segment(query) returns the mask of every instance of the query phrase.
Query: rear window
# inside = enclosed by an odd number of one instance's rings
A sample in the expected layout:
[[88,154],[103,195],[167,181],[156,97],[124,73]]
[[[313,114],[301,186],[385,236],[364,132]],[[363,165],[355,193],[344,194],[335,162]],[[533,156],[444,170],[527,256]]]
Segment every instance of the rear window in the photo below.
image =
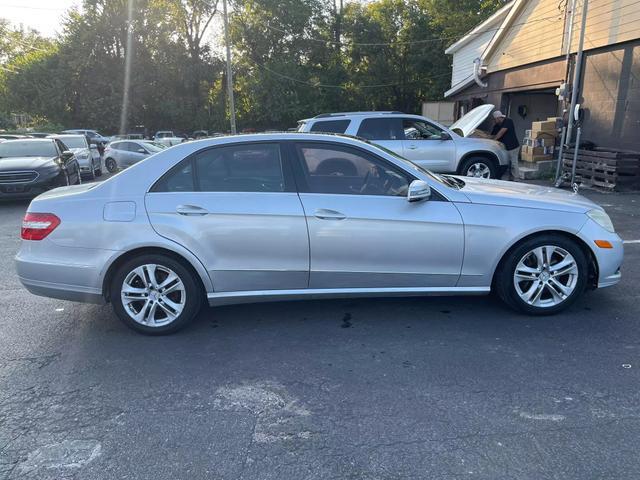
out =
[[310,129],[310,132],[337,133],[344,133],[349,126],[350,120],[330,120],[328,121],[318,121],[313,124]]
[[362,121],[359,128],[357,136],[370,140],[402,140],[404,136],[402,126],[402,122],[400,118],[369,118]]

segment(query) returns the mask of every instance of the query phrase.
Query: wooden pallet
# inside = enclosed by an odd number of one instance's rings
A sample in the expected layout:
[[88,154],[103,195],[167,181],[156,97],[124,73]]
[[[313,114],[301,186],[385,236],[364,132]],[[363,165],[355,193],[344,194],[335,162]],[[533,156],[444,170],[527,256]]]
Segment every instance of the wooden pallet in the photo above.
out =
[[[585,186],[602,188],[608,190],[616,190],[634,188],[640,188],[640,152],[597,148],[593,150],[578,150],[576,165],[576,182]],[[563,151],[563,173],[571,174],[574,152],[573,148]]]

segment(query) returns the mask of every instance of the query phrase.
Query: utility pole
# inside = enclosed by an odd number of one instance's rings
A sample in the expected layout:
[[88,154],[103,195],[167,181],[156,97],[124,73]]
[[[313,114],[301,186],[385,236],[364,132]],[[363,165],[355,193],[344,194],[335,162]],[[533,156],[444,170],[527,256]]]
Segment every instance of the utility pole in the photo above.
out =
[[236,128],[235,107],[233,88],[233,82],[231,60],[231,53],[228,22],[227,5],[227,0],[223,0],[223,5],[224,27],[225,35],[226,53],[227,85],[229,106],[230,116],[231,132],[234,136],[237,132]]
[[577,97],[580,85],[580,76],[582,67],[584,39],[586,26],[588,7],[588,0],[583,0],[582,11],[582,17],[581,26],[578,49],[576,55],[576,61],[574,67],[574,72],[571,90],[571,100],[569,112],[569,120],[567,128],[566,143],[571,143],[574,120],[574,112],[577,101]]

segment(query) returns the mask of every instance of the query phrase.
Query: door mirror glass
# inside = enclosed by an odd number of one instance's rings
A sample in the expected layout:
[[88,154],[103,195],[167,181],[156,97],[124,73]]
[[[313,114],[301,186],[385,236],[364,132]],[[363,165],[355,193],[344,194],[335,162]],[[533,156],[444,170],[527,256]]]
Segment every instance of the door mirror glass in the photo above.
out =
[[429,199],[431,195],[431,188],[425,181],[421,180],[413,180],[409,186],[407,196],[407,200],[410,202],[414,202],[422,200]]
[[145,154],[147,153],[145,149],[143,148],[139,148],[137,151],[138,153]]
[[74,157],[74,153],[72,151],[66,150],[62,152],[61,157],[62,161],[66,163]]

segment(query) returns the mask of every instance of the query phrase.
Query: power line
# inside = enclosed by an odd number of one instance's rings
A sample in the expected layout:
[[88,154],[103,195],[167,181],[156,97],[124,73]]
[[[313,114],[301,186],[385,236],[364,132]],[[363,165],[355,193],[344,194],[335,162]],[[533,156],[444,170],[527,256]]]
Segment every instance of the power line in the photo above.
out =
[[[342,85],[326,84],[305,80],[301,80],[278,72],[271,69],[265,65],[258,62],[252,61],[257,65],[272,74],[284,79],[286,79],[296,83],[318,88],[334,88],[346,90],[350,89],[352,86]],[[425,82],[422,80],[417,80],[403,83],[394,83],[362,85],[353,85],[353,88],[363,88],[367,89],[372,88],[385,88],[389,87],[410,85]],[[447,73],[431,76],[428,78],[439,78],[451,75],[448,71]]]

